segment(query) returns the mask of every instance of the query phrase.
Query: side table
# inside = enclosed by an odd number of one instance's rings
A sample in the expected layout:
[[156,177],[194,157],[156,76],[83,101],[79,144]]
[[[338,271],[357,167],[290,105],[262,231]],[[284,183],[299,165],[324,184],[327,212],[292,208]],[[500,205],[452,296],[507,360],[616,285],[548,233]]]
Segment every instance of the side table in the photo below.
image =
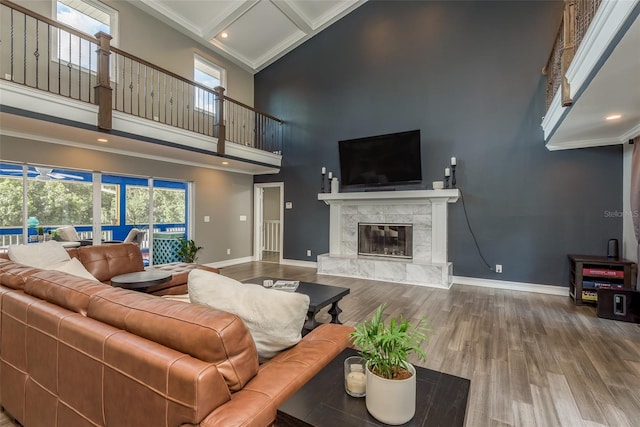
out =
[[144,292],[149,286],[165,283],[171,280],[172,275],[171,272],[159,270],[151,269],[138,272],[129,273],[116,276],[110,279],[112,286],[119,287],[126,289]]

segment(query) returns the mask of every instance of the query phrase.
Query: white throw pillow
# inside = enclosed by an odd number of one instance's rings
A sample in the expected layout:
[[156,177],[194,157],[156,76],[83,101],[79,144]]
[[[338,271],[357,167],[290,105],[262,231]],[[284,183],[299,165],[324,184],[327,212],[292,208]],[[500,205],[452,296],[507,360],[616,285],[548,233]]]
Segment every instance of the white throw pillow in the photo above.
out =
[[77,241],[81,240],[74,226],[65,226],[61,227],[56,230],[58,234],[58,235],[62,241]]
[[291,293],[270,289],[266,289],[259,285],[241,283],[235,280],[209,271],[194,269],[189,273],[188,284],[190,302],[204,304],[217,309],[235,314],[242,319],[252,335],[261,361],[274,357],[279,352],[298,343],[301,339],[301,333],[309,306],[309,296],[299,293]]
[[68,261],[70,257],[62,244],[56,241],[50,241],[42,243],[37,243],[9,246],[8,251],[9,259],[15,262],[36,268],[45,269],[49,266],[64,261]]
[[69,260],[65,261],[55,264],[48,266],[47,269],[59,271],[84,278],[89,280],[98,281],[92,274],[88,272],[82,263],[76,258],[72,258]]

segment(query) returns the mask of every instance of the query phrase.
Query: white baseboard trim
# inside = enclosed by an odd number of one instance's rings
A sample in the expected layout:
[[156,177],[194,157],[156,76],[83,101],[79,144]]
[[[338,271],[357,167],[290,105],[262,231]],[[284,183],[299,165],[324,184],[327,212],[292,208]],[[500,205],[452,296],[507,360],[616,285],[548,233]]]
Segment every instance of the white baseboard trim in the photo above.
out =
[[518,291],[539,293],[562,296],[569,296],[569,287],[547,285],[518,282],[494,280],[459,276],[453,276],[453,283],[457,284],[492,288]]
[[282,259],[280,263],[280,264],[300,267],[315,268],[317,269],[317,262],[288,259]]
[[227,260],[215,262],[204,264],[204,265],[215,268],[220,268],[232,266],[240,264],[247,263],[254,261],[254,257],[252,256],[247,256],[249,257],[238,258]]

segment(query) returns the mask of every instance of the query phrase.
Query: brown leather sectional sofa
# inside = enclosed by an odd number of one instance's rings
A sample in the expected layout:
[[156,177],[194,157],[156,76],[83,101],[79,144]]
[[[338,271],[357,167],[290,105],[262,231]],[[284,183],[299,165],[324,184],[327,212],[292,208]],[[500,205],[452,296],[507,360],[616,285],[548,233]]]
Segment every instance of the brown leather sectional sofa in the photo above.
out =
[[[167,300],[151,295],[124,290],[56,271],[34,269],[0,257],[0,404],[25,427],[46,425],[62,427],[85,426],[268,426],[274,422],[277,407],[314,375],[348,345],[351,328],[339,325],[323,325],[306,336],[300,343],[261,365],[251,336],[241,320],[234,315],[202,306]],[[115,274],[119,249],[110,247],[101,261],[80,260],[99,279]]]

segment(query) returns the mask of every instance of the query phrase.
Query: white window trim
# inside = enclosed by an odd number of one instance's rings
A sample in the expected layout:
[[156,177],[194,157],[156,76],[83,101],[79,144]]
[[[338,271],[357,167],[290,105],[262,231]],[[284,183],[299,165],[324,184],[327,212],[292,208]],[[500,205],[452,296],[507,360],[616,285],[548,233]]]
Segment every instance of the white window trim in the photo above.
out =
[[195,61],[197,60],[212,68],[217,70],[220,74],[220,86],[226,89],[226,69],[220,65],[214,62],[200,54],[194,52],[194,72],[193,76],[195,82]]
[[[195,78],[196,65],[196,61],[200,62],[206,67],[212,68],[217,71],[220,75],[219,82],[220,80],[220,86],[224,88],[226,84],[226,71],[223,67],[218,64],[211,61],[199,54],[194,52],[193,67],[193,81],[198,83],[206,87],[208,87],[202,83],[198,82]],[[199,88],[194,88],[194,112],[198,111],[197,112],[209,115],[214,118],[215,114],[215,107],[212,105],[211,109],[201,107],[198,101],[197,91],[199,91]],[[211,74],[205,72],[206,74],[211,75]],[[215,88],[208,88],[212,90]]]
[[[83,2],[88,4],[96,8],[109,15],[110,15],[110,22],[109,26],[110,30],[110,34],[112,38],[110,44],[111,46],[118,47],[119,32],[118,21],[118,11],[110,7],[99,1],[95,0],[82,0]],[[55,21],[58,22],[57,11],[57,4],[58,0],[52,0],[52,16]],[[89,34],[90,36],[95,37],[95,34]],[[77,30],[82,32],[82,30],[77,29]]]

